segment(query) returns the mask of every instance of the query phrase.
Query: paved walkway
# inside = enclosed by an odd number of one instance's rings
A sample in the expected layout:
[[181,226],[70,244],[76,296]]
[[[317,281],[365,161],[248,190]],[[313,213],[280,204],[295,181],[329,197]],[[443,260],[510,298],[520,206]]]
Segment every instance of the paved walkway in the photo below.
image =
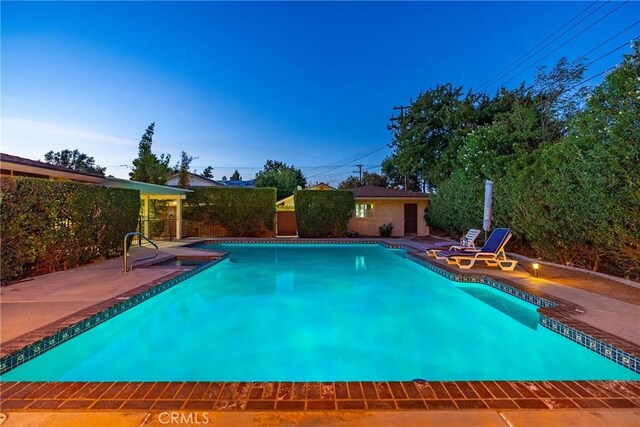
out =
[[137,427],[141,426],[156,427],[170,425],[208,425],[217,427],[228,426],[240,427],[251,426],[313,426],[338,427],[347,425],[353,427],[435,426],[450,427],[474,426],[493,427],[554,427],[565,426],[588,427],[637,427],[640,423],[640,410],[607,410],[587,411],[583,410],[547,411],[524,410],[512,411],[447,410],[427,412],[419,411],[397,411],[393,412],[377,411],[303,412],[273,412],[267,413],[255,412],[189,411],[176,411],[154,412],[139,411],[117,412],[10,412],[2,427],[32,426],[62,427],[73,426],[110,426]]
[[[123,266],[122,256],[102,262],[72,269],[48,274],[0,288],[0,344],[100,302],[114,297],[148,282],[168,275],[179,269],[174,267],[140,268],[151,263],[169,259],[176,255],[181,256],[211,256],[212,252],[180,247],[192,240],[186,239],[180,242],[160,242],[161,252],[157,258],[144,262],[126,274],[122,272]],[[133,261],[153,254],[153,250],[145,247],[131,247],[130,254]]]

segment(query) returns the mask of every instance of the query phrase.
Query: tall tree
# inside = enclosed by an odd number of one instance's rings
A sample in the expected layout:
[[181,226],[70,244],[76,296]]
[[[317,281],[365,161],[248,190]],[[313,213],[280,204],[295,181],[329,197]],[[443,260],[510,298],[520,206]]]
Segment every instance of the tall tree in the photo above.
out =
[[104,176],[106,168],[100,166],[95,164],[95,159],[87,154],[81,153],[76,149],[72,150],[66,149],[58,152],[50,151],[44,155],[45,161],[50,164],[62,166],[79,171],[96,174]]
[[179,175],[178,185],[182,188],[188,188],[190,185],[189,173],[190,166],[193,160],[197,159],[197,157],[190,156],[184,151],[182,151],[179,162],[176,165],[174,169],[174,173],[178,173]]
[[150,124],[140,140],[138,158],[134,159],[132,171],[129,173],[130,179],[142,182],[146,182],[156,184],[165,184],[171,172],[171,168],[169,167],[170,155],[163,154],[159,157],[151,151],[152,143],[155,127],[155,122]]
[[388,180],[385,175],[381,175],[376,173],[364,172],[361,181],[355,176],[351,176],[339,183],[338,188],[341,189],[348,189],[355,188],[359,186],[365,186],[388,187]]
[[206,178],[213,179],[213,167],[211,166],[207,166],[203,171],[201,174],[201,176]]
[[232,175],[231,175],[229,179],[232,180],[237,181],[241,181],[242,179],[241,175],[240,175],[238,170],[236,169]]
[[402,187],[407,190],[417,191],[421,191],[421,182],[419,174],[415,172],[401,172],[395,155],[391,155],[383,160],[382,165],[382,172],[387,178],[388,182],[388,186],[395,187]]
[[256,178],[255,187],[272,187],[277,188],[277,199],[280,200],[293,194],[298,186],[304,188],[308,184],[301,170],[292,165],[290,166],[283,162],[271,160],[267,160],[262,170],[256,174]]

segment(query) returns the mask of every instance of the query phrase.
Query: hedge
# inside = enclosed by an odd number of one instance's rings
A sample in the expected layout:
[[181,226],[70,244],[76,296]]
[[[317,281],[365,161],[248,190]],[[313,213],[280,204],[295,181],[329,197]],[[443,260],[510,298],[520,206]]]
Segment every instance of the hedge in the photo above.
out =
[[189,193],[184,203],[184,219],[190,221],[197,221],[207,224],[218,224],[225,228],[229,236],[236,237],[264,236],[274,229],[274,223],[276,196],[276,188],[226,188],[209,187],[195,189],[193,193]]
[[[510,227],[515,238],[510,247],[518,246],[543,259],[614,274],[634,280],[640,279],[640,192],[634,184],[640,181],[640,169],[632,167],[632,154],[628,159],[615,154],[614,147],[597,144],[579,144],[568,140],[542,147],[531,154],[524,161],[514,162],[504,175],[491,177],[494,181],[493,205],[494,221],[491,227]],[[470,228],[480,228],[482,224],[484,189],[483,179],[467,176],[464,172],[456,171],[432,196],[426,217],[429,224],[457,235],[463,234]]]
[[74,267],[100,259],[122,255],[122,240],[125,233],[136,230],[140,208],[140,193],[134,190],[110,188],[64,181],[57,181],[34,178],[1,176],[0,181],[0,199],[2,206],[0,213],[2,282]]
[[349,190],[324,191],[310,190],[299,190],[294,193],[294,201],[296,213],[296,218],[299,237],[311,238],[324,237],[341,237],[347,230],[347,224],[351,218],[355,204],[354,199],[353,191]]

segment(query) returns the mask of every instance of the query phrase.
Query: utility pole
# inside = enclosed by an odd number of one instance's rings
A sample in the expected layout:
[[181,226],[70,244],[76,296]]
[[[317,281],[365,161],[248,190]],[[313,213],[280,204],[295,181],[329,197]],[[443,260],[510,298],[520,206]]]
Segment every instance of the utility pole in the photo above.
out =
[[359,164],[355,166],[358,167],[359,170],[357,171],[353,171],[353,173],[359,172],[359,181],[361,185],[362,183],[362,167],[365,165],[361,164]]
[[399,105],[401,106],[395,106],[394,105],[393,110],[399,110],[400,112],[400,113],[399,117],[391,117],[390,121],[396,121],[403,118],[404,116],[404,110],[407,109],[407,110],[411,107],[409,106]]

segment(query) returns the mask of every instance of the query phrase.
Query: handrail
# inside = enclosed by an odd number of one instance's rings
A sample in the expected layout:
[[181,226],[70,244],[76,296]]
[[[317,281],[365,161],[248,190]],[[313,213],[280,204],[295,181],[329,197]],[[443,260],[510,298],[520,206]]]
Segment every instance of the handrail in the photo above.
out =
[[[134,264],[141,261],[154,258],[158,256],[159,250],[158,246],[151,240],[139,232],[130,232],[125,234],[124,238],[123,247],[123,272],[127,272],[133,269]],[[155,247],[155,254],[152,256],[145,257],[137,259],[132,262],[129,270],[127,263],[128,252],[127,249],[127,239],[131,236],[135,236],[133,235],[137,235],[144,239],[148,242]]]

